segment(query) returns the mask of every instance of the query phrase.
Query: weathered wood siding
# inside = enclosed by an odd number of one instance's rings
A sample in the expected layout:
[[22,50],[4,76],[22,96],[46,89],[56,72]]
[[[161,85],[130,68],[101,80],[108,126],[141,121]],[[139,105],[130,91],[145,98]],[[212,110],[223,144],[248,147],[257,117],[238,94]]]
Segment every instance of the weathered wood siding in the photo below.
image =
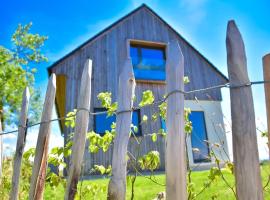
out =
[[[101,92],[107,91],[112,92],[112,96],[114,101],[116,100],[117,88],[117,83],[122,61],[126,53],[127,39],[132,39],[159,42],[166,43],[174,39],[178,40],[184,55],[185,61],[185,75],[188,76],[191,82],[185,86],[185,90],[191,90],[225,83],[226,79],[219,74],[204,57],[203,57],[180,37],[162,21],[149,10],[143,7],[123,20],[119,23],[103,33],[98,37],[82,47],[53,67],[51,71],[57,74],[66,76],[66,113],[76,108],[79,88],[84,62],[88,58],[93,60],[91,109],[101,107],[97,99],[97,95]],[[87,174],[94,164],[110,165],[112,158],[112,148],[106,154],[101,152],[91,155],[86,150],[85,157],[85,165],[84,169]],[[156,100],[162,99],[165,92],[165,84],[142,83],[138,82],[135,93],[137,101],[133,102],[136,107],[141,99],[141,95],[144,90],[151,89],[154,93]],[[161,169],[164,169],[164,139],[160,139],[154,144],[149,137],[144,140],[140,146],[140,154],[144,154],[152,150],[159,150],[161,158]],[[199,93],[195,96],[200,100],[212,100],[221,101],[221,93],[219,89],[215,89],[206,93]],[[161,126],[160,120],[141,126],[143,134],[147,134],[157,132]],[[149,116],[158,110],[156,108],[145,108],[140,111],[141,116],[145,115]],[[131,137],[129,148],[131,152],[135,151],[137,146],[135,141]],[[90,131],[93,128],[94,122],[92,115],[89,122]],[[64,128],[65,138],[72,130]],[[194,95],[188,95],[185,99],[194,99]],[[60,91],[64,96],[64,91]]]

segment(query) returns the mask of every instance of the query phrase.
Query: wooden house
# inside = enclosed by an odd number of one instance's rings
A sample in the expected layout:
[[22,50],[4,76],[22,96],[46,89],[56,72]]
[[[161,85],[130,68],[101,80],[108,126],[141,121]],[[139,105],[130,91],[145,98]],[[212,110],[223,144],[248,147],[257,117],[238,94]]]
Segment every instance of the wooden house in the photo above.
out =
[[[166,59],[165,52],[166,44],[171,40],[178,40],[184,56],[185,72],[185,76],[189,77],[190,83],[185,86],[186,91],[223,84],[229,81],[216,67],[148,6],[143,4],[96,35],[53,64],[48,69],[49,73],[55,73],[57,76],[57,85],[56,106],[59,117],[63,117],[70,111],[77,108],[77,99],[84,62],[89,58],[93,60],[92,83],[91,112],[94,112],[102,110],[100,103],[97,98],[98,93],[107,91],[111,92],[113,101],[116,101],[118,85],[118,79],[122,64],[123,59],[129,54],[132,59],[133,66],[136,82],[136,97],[135,106],[137,106],[142,96],[142,92],[149,89],[153,91],[156,100],[161,100],[165,94],[165,65]],[[224,128],[223,117],[221,106],[222,97],[220,88],[185,96],[185,106],[190,108],[192,111],[190,118],[193,123],[193,132],[187,142],[187,149],[190,165],[200,163],[200,167],[207,167],[214,162],[206,158],[209,154],[209,147],[205,140],[215,143],[220,143],[225,151],[216,151],[218,157],[225,161],[229,159],[226,155],[228,150]],[[163,121],[159,118],[146,124],[141,122],[142,116],[145,115],[150,116],[156,112],[158,108],[147,107],[133,112],[133,123],[139,127],[139,131],[137,137],[159,131],[161,128],[165,129]],[[91,168],[96,164],[101,164],[105,166],[111,165],[112,155],[112,146],[105,154],[101,151],[95,154],[90,154],[86,146],[84,158],[84,170],[85,174],[89,173]],[[140,145],[139,152],[142,155],[152,150],[156,150],[160,152],[160,157],[161,161],[160,170],[164,170],[165,166],[164,150],[165,148],[165,139],[160,136],[156,142],[152,141],[150,137],[146,137]],[[89,125],[89,130],[93,130],[98,133],[103,134],[106,129],[110,129],[110,124],[115,118],[106,118],[106,115],[90,116]],[[66,128],[63,122],[60,122],[60,126],[66,144],[68,136],[72,131],[70,128]],[[131,136],[129,144],[129,151],[134,152],[138,147],[136,140]],[[192,152],[192,148],[197,150]]]

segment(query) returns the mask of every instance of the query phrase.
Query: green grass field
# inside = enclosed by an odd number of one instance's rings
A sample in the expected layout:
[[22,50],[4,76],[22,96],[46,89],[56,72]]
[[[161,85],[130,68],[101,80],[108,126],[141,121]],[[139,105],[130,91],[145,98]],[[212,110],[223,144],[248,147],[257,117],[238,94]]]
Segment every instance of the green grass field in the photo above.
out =
[[[133,199],[140,200],[151,200],[155,198],[157,193],[162,192],[160,191],[165,191],[165,187],[158,185],[147,179],[143,177],[138,177],[135,184],[135,198]],[[235,199],[233,194],[231,190],[229,189],[221,178],[214,182],[210,188],[208,188],[195,199],[198,200],[206,200],[210,199],[211,200],[213,195],[216,195],[218,200],[226,200]],[[86,199],[101,200],[106,199],[107,186],[109,180],[104,178],[104,179],[87,180],[83,182],[83,187],[86,187],[90,185],[96,184],[102,187],[102,191],[97,190],[95,195],[86,193],[82,199]],[[195,189],[197,192],[200,191],[203,185],[207,178],[209,171],[199,171],[192,173],[192,179],[195,185]],[[47,186],[45,193],[45,199],[63,199],[64,193],[64,188],[60,186],[54,190],[48,188]],[[268,179],[268,175],[270,171],[269,165],[265,165],[261,167],[263,181],[263,185],[265,185]],[[227,179],[230,185],[234,186],[234,180],[233,176],[226,171],[224,171],[225,178]],[[156,181],[164,185],[165,181],[165,174],[156,175]],[[265,199],[270,199],[270,188],[267,186],[265,193]],[[130,184],[128,184],[127,193],[127,199],[130,199],[131,189]]]

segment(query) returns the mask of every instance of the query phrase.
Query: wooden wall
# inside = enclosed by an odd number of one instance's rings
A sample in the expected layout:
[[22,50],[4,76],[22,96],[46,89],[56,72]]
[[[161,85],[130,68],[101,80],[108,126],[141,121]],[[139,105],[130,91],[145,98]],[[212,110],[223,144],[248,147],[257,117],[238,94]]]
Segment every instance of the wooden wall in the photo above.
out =
[[[81,75],[85,60],[89,58],[93,60],[92,90],[91,109],[101,107],[96,97],[101,92],[107,91],[112,92],[113,101],[116,101],[118,76],[121,70],[123,58],[126,56],[126,43],[128,39],[142,40],[166,43],[175,39],[179,41],[185,58],[185,75],[188,76],[191,82],[187,84],[185,90],[191,90],[225,83],[226,79],[219,74],[206,60],[171,29],[166,24],[150,11],[146,8],[141,8],[120,22],[115,26],[101,34],[100,36],[80,48],[53,67],[51,71],[57,74],[66,76],[66,91],[58,91],[62,95],[66,94],[65,98],[67,102],[62,102],[58,99],[59,104],[65,103],[66,107],[66,113],[76,108],[78,92],[79,88]],[[105,154],[101,152],[97,154],[91,155],[86,150],[85,157],[85,173],[89,173],[90,168],[95,164],[109,165],[112,159],[112,151],[111,149]],[[140,101],[142,92],[145,90],[150,89],[154,92],[156,99],[162,99],[165,92],[165,84],[141,83],[138,82],[136,89],[136,99],[135,106]],[[155,143],[151,142],[151,138],[147,138],[140,146],[141,155],[153,150],[159,150],[161,158],[161,169],[164,169],[164,139],[160,139]],[[197,93],[196,96],[199,100],[209,100],[209,99],[218,101],[222,100],[220,90],[216,89],[208,92],[208,94]],[[143,134],[157,132],[160,128],[161,124],[160,119],[147,125],[142,125]],[[149,116],[157,109],[145,108],[141,110],[141,117],[145,114]],[[135,141],[131,138],[129,147],[130,151],[134,152],[137,146]],[[90,130],[93,126],[93,118],[91,115],[89,123]],[[72,130],[64,128],[65,138]],[[194,99],[194,95],[189,95],[185,99]]]

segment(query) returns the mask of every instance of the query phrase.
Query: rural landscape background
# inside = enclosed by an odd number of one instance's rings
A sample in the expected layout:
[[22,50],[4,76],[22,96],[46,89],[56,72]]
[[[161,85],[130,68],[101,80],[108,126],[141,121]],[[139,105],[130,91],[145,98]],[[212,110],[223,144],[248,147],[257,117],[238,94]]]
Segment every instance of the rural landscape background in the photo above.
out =
[[[31,32],[49,36],[41,50],[47,57],[49,62],[43,62],[38,65],[35,77],[35,87],[41,90],[42,99],[44,99],[49,76],[47,71],[48,67],[78,46],[129,12],[144,3],[148,5],[154,10],[218,68],[221,72],[227,76],[227,59],[225,41],[227,24],[228,20],[234,19],[241,32],[245,43],[248,65],[248,72],[251,81],[263,81],[262,56],[270,52],[270,11],[270,2],[266,0],[255,2],[250,0],[242,1],[186,0],[172,0],[168,1],[156,0],[141,1],[135,0],[104,1],[100,2],[83,0],[73,1],[37,1],[33,0],[25,1],[14,0],[6,1],[1,0],[0,15],[0,45],[11,49],[11,37],[19,24],[27,24],[32,22]],[[259,155],[261,161],[267,160],[269,156],[266,138],[261,136],[261,131],[267,131],[264,89],[263,84],[252,86],[256,120]],[[229,89],[225,88],[222,91],[222,107],[230,157],[233,160],[232,147],[230,101]],[[49,149],[62,146],[64,142],[59,129],[58,122],[53,122],[49,145]],[[16,134],[4,135],[4,155],[7,157],[13,154],[16,148]],[[39,126],[28,129],[25,151],[36,146]],[[213,198],[214,190],[223,190],[228,194],[220,199],[233,199],[231,191],[223,183],[215,182],[215,189],[207,194],[202,195],[201,199]],[[64,188],[60,185],[52,189],[46,187],[45,199],[50,199],[50,197],[63,198]],[[95,191],[101,194],[100,199],[105,197],[108,179],[95,180],[92,184],[99,184],[105,186]],[[139,178],[137,182],[137,194],[141,194],[140,199],[148,199],[148,194],[143,195],[146,182]],[[204,185],[204,181],[199,177],[207,177],[210,171],[192,173],[192,175],[197,185]],[[154,186],[150,180],[147,192],[153,196],[164,189]],[[264,184],[268,185],[268,175],[265,171],[269,170],[264,162],[261,166]],[[224,174],[232,185],[234,180],[229,171],[224,170]],[[5,131],[17,129],[15,122],[5,126]],[[165,180],[164,175],[158,175],[157,180],[164,184]],[[54,109],[53,118],[57,117]],[[130,195],[130,184],[127,194]]]

